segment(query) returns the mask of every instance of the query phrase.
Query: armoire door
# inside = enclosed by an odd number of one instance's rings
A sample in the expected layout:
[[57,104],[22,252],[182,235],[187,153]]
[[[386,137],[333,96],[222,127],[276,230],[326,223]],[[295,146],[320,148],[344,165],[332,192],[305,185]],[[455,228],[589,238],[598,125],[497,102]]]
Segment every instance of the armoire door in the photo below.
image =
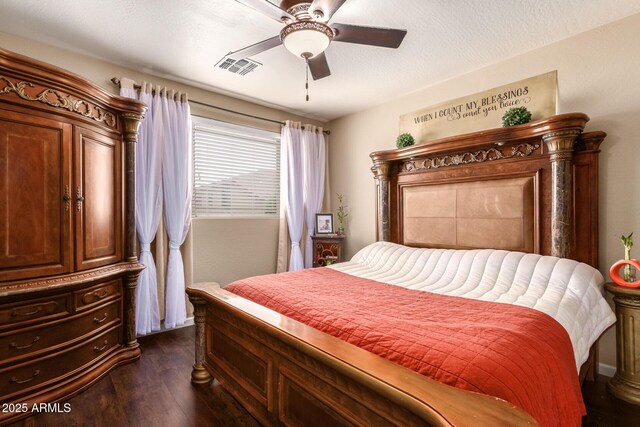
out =
[[75,181],[73,198],[76,215],[76,270],[83,270],[117,262],[122,259],[122,198],[121,143],[102,134],[80,127],[76,127],[74,137]]
[[0,109],[0,281],[28,278],[71,272],[73,265],[72,247],[71,166],[72,128],[70,124]]

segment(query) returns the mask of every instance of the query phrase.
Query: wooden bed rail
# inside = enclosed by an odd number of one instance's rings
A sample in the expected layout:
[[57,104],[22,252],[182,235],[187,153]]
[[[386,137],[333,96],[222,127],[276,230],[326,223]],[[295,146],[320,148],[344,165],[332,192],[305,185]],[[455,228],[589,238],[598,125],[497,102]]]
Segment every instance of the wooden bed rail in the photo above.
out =
[[424,425],[447,426],[470,425],[536,425],[535,421],[524,411],[501,399],[459,389],[439,383],[401,366],[282,315],[210,284],[201,283],[188,286],[187,293],[195,308],[196,336],[196,361],[192,374],[193,384],[207,384],[211,379],[210,372],[257,420],[266,425],[324,426],[329,425]]

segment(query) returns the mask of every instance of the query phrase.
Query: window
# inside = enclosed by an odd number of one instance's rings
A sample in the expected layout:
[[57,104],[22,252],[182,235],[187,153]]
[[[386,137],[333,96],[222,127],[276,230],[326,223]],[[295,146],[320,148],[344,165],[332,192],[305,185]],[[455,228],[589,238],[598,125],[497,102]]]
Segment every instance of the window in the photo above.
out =
[[279,215],[280,183],[280,134],[193,116],[193,160],[194,176],[192,211],[193,217],[230,216],[276,217]]

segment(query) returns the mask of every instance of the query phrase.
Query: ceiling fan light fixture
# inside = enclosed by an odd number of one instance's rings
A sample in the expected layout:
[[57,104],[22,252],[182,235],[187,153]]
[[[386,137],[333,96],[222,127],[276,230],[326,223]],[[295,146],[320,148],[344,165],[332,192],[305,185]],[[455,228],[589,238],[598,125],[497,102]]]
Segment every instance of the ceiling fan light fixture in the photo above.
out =
[[310,58],[320,54],[326,50],[334,36],[333,30],[328,26],[322,23],[313,21],[298,21],[283,28],[280,34],[280,38],[286,49],[297,57]]

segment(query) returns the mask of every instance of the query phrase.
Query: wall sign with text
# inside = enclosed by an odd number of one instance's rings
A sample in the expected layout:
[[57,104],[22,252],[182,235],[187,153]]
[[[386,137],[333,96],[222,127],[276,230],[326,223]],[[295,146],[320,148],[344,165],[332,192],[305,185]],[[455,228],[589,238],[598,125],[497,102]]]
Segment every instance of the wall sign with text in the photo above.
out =
[[502,126],[502,117],[509,108],[524,106],[531,112],[533,121],[542,119],[556,114],[557,92],[557,70],[547,73],[468,96],[449,101],[400,116],[399,133],[411,133],[418,144],[445,137],[494,128]]

